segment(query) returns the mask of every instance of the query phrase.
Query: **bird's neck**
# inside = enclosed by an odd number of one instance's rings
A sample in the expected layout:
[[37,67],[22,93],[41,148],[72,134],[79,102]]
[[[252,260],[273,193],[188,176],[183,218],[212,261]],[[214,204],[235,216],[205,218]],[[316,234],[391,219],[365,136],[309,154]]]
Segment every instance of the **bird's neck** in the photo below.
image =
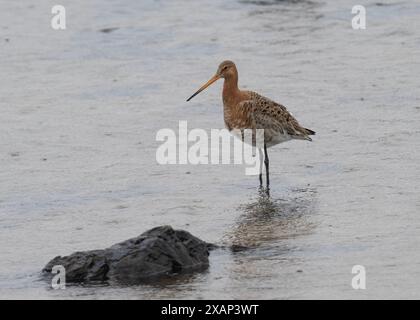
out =
[[223,94],[224,118],[225,124],[229,131],[235,127],[234,124],[235,115],[237,114],[237,108],[238,104],[241,100],[242,93],[238,87],[238,79],[237,75],[235,75],[224,79]]
[[238,77],[237,75],[233,75],[229,77],[224,79],[223,92],[223,100],[225,105],[230,105],[236,102],[236,101],[240,95],[240,91],[238,87]]

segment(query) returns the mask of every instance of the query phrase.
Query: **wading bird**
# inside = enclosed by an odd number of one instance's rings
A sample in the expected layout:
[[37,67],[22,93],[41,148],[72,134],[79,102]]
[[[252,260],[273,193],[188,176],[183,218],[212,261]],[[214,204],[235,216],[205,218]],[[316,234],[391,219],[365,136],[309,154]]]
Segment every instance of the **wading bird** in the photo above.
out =
[[[284,106],[254,92],[242,90],[238,89],[238,73],[235,64],[231,61],[224,61],[219,66],[215,75],[197,91],[193,95],[186,100],[189,101],[198,94],[220,78],[224,78],[223,93],[224,117],[225,125],[230,132],[235,129],[242,131],[246,129],[264,129],[264,161],[266,172],[266,181],[267,191],[269,188],[269,161],[267,148],[293,139],[313,141],[309,136],[316,133],[309,129],[302,127],[298,122],[287,110]],[[262,171],[259,175],[260,186],[262,186]],[[259,148],[261,156],[262,151]]]

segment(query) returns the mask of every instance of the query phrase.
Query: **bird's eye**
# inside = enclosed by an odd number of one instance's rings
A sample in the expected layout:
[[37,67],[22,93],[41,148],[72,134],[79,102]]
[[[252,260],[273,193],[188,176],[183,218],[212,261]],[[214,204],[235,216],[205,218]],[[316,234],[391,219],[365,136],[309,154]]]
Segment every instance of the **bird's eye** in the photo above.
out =
[[227,70],[227,68],[229,67],[225,66],[224,65],[223,70]]

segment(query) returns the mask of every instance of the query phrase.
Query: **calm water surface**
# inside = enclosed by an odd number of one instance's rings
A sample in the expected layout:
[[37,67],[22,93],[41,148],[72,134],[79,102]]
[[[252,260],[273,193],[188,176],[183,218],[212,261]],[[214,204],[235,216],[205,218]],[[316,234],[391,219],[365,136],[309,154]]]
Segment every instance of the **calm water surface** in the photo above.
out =
[[[53,31],[50,26],[51,1],[25,1],[0,3],[0,275],[0,298],[114,299],[199,298],[284,299],[319,298],[420,298],[420,199],[419,195],[420,159],[420,3],[416,1],[366,1],[367,29],[359,32],[351,29],[351,1],[219,1],[122,1],[73,1],[67,5],[67,31]],[[318,132],[313,143],[295,141],[271,148],[271,199],[258,192],[258,177],[246,176],[242,165],[157,165],[155,133],[162,128],[178,129],[178,120],[187,120],[189,128],[222,128],[221,81],[187,104],[184,100],[215,72],[219,62],[228,58],[237,62],[241,88],[253,89],[286,105],[302,124]],[[64,290],[53,290],[39,278],[40,269],[53,257],[79,250],[103,248],[165,223],[186,230],[209,242],[246,247],[238,251],[218,250],[211,253],[209,269],[205,273],[182,276],[156,284],[126,287],[96,286],[69,286]],[[351,268],[358,263],[367,270],[367,290],[353,290]],[[105,28],[117,28],[110,33],[100,32]]]

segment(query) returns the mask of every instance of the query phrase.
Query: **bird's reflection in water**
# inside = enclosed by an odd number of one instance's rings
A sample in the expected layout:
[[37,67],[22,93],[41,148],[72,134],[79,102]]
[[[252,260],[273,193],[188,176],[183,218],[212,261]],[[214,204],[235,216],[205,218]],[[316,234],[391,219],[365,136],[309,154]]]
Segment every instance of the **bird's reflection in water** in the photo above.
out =
[[[228,272],[229,283],[239,292],[243,294],[249,294],[248,298],[259,296],[259,290],[263,288],[275,291],[280,284],[287,287],[289,278],[284,276],[288,271],[297,272],[302,266],[299,251],[305,240],[305,236],[309,235],[314,231],[315,225],[313,215],[316,209],[316,191],[312,189],[299,189],[291,192],[287,199],[279,199],[271,197],[265,191],[261,191],[255,201],[239,208],[243,213],[234,228],[226,238],[231,248],[232,264]],[[247,288],[243,288],[243,283],[248,283]]]
[[265,189],[260,189],[256,201],[250,203],[242,206],[238,209],[244,212],[234,228],[233,232],[226,236],[227,240],[233,247],[238,249],[245,248],[253,248],[265,245],[270,246],[281,245],[281,239],[289,239],[310,233],[314,227],[314,223],[310,221],[315,209],[316,190],[312,189],[301,189],[293,190],[291,196],[286,199],[274,199]]

